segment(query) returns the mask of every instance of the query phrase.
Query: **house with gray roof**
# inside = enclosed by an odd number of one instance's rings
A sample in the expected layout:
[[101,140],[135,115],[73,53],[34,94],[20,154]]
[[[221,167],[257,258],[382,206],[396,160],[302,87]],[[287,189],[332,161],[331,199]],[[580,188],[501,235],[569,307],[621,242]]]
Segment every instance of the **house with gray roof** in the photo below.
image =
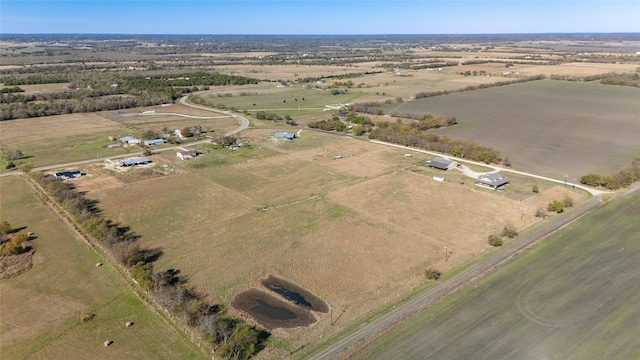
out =
[[442,170],[448,170],[456,168],[458,164],[456,162],[446,159],[438,157],[434,158],[427,162],[429,166],[435,168]]
[[494,190],[503,189],[509,182],[508,178],[504,177],[503,175],[498,172],[495,173],[483,174],[476,180],[475,185],[492,188]]

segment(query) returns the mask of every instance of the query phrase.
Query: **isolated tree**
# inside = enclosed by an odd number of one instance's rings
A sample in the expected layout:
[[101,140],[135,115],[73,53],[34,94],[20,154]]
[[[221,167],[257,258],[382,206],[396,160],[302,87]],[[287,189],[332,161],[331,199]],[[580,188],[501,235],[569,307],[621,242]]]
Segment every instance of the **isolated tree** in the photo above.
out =
[[25,163],[22,164],[18,166],[18,170],[19,170],[25,174],[29,174],[33,168],[32,165]]
[[539,193],[539,188],[537,184],[534,184],[532,188],[532,192],[535,193]]
[[150,140],[155,139],[158,137],[157,135],[154,131],[150,130],[145,130],[147,131],[143,132],[141,138],[144,140]]
[[16,167],[15,163],[13,161],[9,161],[5,167],[7,169],[12,169]]
[[489,234],[488,241],[489,245],[496,247],[502,246],[503,242],[503,240],[498,236],[494,234],[490,235]]
[[28,235],[23,232],[19,232],[13,236],[11,240],[5,243],[0,250],[1,255],[16,255],[22,253],[24,250],[23,243],[28,240]]
[[517,229],[514,225],[510,224],[509,224],[505,226],[501,234],[501,235],[509,238],[513,238],[518,235]]
[[547,214],[547,211],[543,208],[541,207],[536,210],[535,216],[543,219],[546,218]]
[[574,201],[571,197],[567,196],[565,196],[564,200],[563,198],[563,202],[565,206],[566,207],[573,207],[574,205]]
[[181,131],[182,136],[185,137],[191,137],[192,135],[191,129],[188,127],[184,127]]
[[0,221],[0,234],[5,234],[9,233],[12,229],[11,225],[6,221],[2,220],[4,221]]
[[561,213],[563,212],[565,208],[565,204],[563,202],[555,200],[552,200],[548,205],[547,209],[551,212]]
[[425,276],[427,280],[438,280],[441,276],[441,272],[438,270],[432,268],[428,268],[430,269],[425,270]]
[[601,177],[600,175],[595,173],[590,173],[592,174],[585,175],[580,178],[580,183],[583,184],[590,186],[595,187],[599,186],[601,182]]

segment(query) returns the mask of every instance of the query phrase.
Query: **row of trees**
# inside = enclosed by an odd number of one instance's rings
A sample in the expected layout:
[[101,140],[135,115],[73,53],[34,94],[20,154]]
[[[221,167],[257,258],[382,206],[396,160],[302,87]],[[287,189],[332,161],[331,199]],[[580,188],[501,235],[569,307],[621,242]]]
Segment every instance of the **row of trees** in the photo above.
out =
[[446,136],[440,136],[427,131],[418,129],[416,125],[406,124],[399,122],[394,123],[390,122],[378,122],[369,135],[369,139],[376,139],[388,142],[449,154],[458,157],[476,161],[481,161],[488,164],[493,163],[499,163],[501,159],[499,151],[491,148],[478,145],[469,140],[465,141],[460,141],[451,139]]
[[640,157],[638,157],[633,160],[631,164],[614,174],[606,175],[602,175],[595,173],[585,175],[580,178],[580,183],[590,186],[595,187],[601,186],[610,190],[616,190],[627,187],[640,180]]
[[520,83],[538,80],[544,79],[546,77],[543,75],[539,75],[537,76],[533,76],[507,81],[502,81],[494,83],[488,84],[483,84],[468,86],[464,88],[453,90],[447,90],[428,92],[421,92],[415,95],[415,99],[418,99],[431,97],[450,94],[454,93],[458,93],[480,89],[484,89],[493,87],[502,86]]
[[67,212],[81,231],[95,239],[108,255],[127,269],[132,277],[156,302],[172,315],[181,325],[199,333],[211,346],[217,356],[226,359],[248,359],[264,348],[264,344],[268,337],[269,333],[248,325],[241,320],[233,318],[219,305],[210,303],[188,283],[185,277],[180,275],[180,271],[172,269],[162,272],[154,272],[154,263],[162,254],[162,250],[157,248],[141,248],[137,242],[139,237],[130,231],[128,227],[119,226],[101,215],[96,202],[85,198],[82,193],[75,191],[73,186],[41,173],[31,173],[31,177]]

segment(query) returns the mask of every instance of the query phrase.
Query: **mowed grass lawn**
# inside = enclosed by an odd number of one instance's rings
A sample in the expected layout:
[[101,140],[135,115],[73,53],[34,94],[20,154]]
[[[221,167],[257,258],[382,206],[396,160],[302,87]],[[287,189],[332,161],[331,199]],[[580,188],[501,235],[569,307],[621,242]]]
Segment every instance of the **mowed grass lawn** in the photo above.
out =
[[[510,198],[449,182],[436,182],[431,177],[395,169],[406,162],[405,151],[354,139],[306,131],[292,142],[272,142],[263,130],[252,130],[247,133],[253,148],[236,151],[213,150],[192,161],[173,160],[184,172],[103,189],[89,190],[88,196],[99,201],[98,206],[109,217],[140,235],[142,245],[162,248],[165,252],[156,265],[158,270],[179,268],[192,284],[228,306],[236,294],[251,287],[260,287],[260,280],[269,275],[276,275],[298,284],[321,297],[335,308],[348,309],[349,313],[338,322],[341,328],[406,295],[419,286],[424,286],[424,269],[435,265],[448,272],[492,248],[485,242],[488,234],[499,231],[509,222],[522,229],[536,221],[534,215],[536,207]],[[302,331],[278,333],[277,337],[291,340],[286,350],[291,351],[305,343],[337,330],[338,326],[330,327],[330,314],[318,314],[320,324]],[[455,253],[445,264],[444,245],[455,248]],[[343,159],[334,159],[335,154],[343,154]],[[523,206],[527,214],[523,219],[521,213]]]
[[638,265],[640,258],[640,191],[631,196],[615,200],[597,209],[579,221],[559,231],[485,280],[464,289],[412,319],[407,323],[387,334],[357,354],[353,359],[623,359],[640,359],[640,283],[638,279]]
[[[207,358],[187,337],[141,303],[114,268],[107,264],[96,268],[96,262],[106,262],[103,258],[91,250],[54,216],[52,212],[35,198],[33,191],[22,178],[0,178],[1,217],[15,227],[26,227],[25,231],[36,232],[34,263],[31,269],[13,278],[0,280],[0,354],[3,359],[200,359]],[[96,314],[92,320],[85,322],[81,321],[81,314]],[[114,342],[107,348],[102,344],[109,339]],[[134,322],[133,326],[126,328],[125,322]]]
[[640,88],[604,85],[595,82],[587,83],[543,80],[424,99],[386,107],[385,113],[400,112],[455,116],[460,124],[435,132],[459,140],[471,140],[479,144],[500,150],[503,158],[508,157],[514,168],[562,180],[564,174],[577,178],[591,172],[612,173],[631,163],[640,153]]

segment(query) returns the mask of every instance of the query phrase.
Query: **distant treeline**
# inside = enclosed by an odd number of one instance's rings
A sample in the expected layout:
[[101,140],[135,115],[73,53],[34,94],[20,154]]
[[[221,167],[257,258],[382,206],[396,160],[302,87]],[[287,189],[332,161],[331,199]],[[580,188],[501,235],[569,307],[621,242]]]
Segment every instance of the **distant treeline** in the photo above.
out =
[[216,356],[227,359],[249,359],[263,349],[270,334],[247,324],[241,320],[233,318],[219,305],[209,303],[204,296],[188,285],[185,277],[180,275],[180,271],[171,269],[163,272],[154,272],[154,263],[162,254],[162,250],[157,248],[141,248],[137,241],[139,236],[134,234],[126,227],[120,226],[103,217],[96,206],[96,202],[87,198],[67,183],[39,172],[30,174],[31,178],[42,187],[71,218],[77,228],[95,240],[109,256],[124,267],[138,284],[144,290],[183,327],[195,332],[210,345]]
[[[195,72],[175,75],[123,76],[116,74],[101,74],[94,76],[78,76],[70,82],[69,88],[74,90],[27,95],[7,93],[0,94],[0,120],[7,120],[33,117],[123,109],[156,105],[171,102],[190,92],[207,89],[212,86],[256,84],[259,80],[248,78],[217,73]],[[69,78],[30,76],[26,79],[32,82],[42,81],[46,82],[51,80],[68,81]]]
[[420,92],[415,95],[415,99],[418,99],[450,94],[454,93],[458,93],[476,90],[508,85],[526,82],[545,79],[545,75],[539,75],[537,76],[533,76],[506,81],[502,81],[488,84],[483,84],[468,86],[460,89],[450,90],[446,90],[430,92]]
[[49,74],[45,75],[30,75],[24,78],[17,78],[13,77],[3,78],[0,80],[5,86],[28,85],[40,84],[61,83],[66,83],[70,81],[70,77],[68,75],[60,74]]

